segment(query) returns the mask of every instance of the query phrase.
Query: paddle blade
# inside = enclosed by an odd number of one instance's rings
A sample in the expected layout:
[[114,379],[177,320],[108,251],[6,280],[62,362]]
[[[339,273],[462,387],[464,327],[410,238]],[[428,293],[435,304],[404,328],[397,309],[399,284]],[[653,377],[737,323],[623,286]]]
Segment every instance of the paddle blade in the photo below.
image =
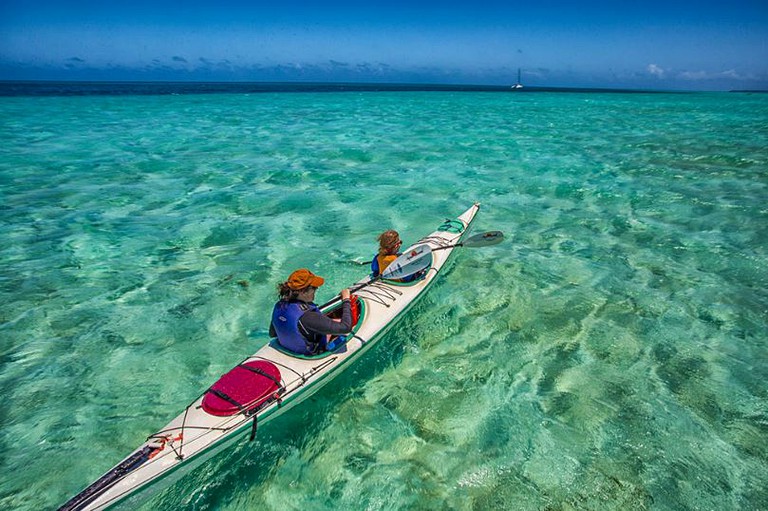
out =
[[384,279],[401,279],[415,274],[430,267],[432,263],[432,248],[428,245],[418,245],[400,256],[388,266],[380,277]]
[[465,247],[482,247],[494,245],[502,242],[504,238],[502,231],[489,231],[487,232],[481,233],[471,236],[461,243]]

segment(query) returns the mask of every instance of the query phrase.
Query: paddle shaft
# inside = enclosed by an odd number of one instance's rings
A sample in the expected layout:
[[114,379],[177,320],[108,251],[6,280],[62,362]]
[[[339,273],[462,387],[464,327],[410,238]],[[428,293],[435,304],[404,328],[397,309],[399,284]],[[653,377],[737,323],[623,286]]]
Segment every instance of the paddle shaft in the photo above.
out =
[[[464,243],[460,243],[453,245],[443,246],[435,248],[432,249],[432,253],[433,252],[440,250],[458,247],[464,246]],[[361,265],[365,265],[370,264],[374,261],[365,261],[367,262],[363,262],[359,263]]]
[[[357,285],[349,288],[350,294],[370,285],[376,281],[382,279],[381,274],[379,276],[372,278],[366,282]],[[321,309],[331,306],[338,302],[342,301],[341,295],[337,295],[337,296],[319,307]]]
[[[432,250],[429,245],[423,244],[417,246],[402,254],[385,269],[381,274],[371,278],[366,282],[357,285],[350,288],[350,294],[370,285],[378,280],[387,279],[402,279],[418,273],[430,267],[432,263]],[[336,303],[341,300],[341,296],[338,296],[324,304],[321,308],[327,307]]]

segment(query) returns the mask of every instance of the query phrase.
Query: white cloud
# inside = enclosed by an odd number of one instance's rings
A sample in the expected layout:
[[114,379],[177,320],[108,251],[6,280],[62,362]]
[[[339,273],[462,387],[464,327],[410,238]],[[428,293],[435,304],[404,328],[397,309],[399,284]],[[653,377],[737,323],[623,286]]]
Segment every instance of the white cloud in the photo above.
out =
[[723,71],[721,74],[722,77],[740,80],[745,78],[739,73],[735,70],[734,69],[730,69],[730,70]]
[[732,68],[721,72],[693,71],[685,71],[680,73],[677,77],[684,80],[697,81],[723,79],[738,80],[744,80],[752,77],[744,76]]
[[662,68],[655,64],[649,64],[647,68],[647,71],[651,74],[659,78],[663,78],[665,74],[665,72]]
[[679,74],[678,77],[685,80],[704,80],[712,78],[706,71],[684,71]]

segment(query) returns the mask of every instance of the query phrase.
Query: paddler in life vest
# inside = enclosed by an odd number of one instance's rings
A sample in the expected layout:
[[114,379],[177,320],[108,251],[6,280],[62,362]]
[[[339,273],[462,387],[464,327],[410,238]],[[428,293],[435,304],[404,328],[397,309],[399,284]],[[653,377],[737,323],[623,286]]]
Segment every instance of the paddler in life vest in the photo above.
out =
[[[377,254],[371,262],[371,268],[373,277],[378,277],[394,261],[402,254],[399,251],[402,245],[399,234],[396,230],[387,230],[378,237],[379,245],[379,250]],[[409,282],[419,278],[423,275],[423,271],[418,273],[398,280],[404,282]]]
[[279,299],[274,308],[269,333],[271,337],[277,337],[279,344],[283,347],[298,354],[311,355],[325,351],[329,335],[341,335],[349,333],[352,328],[352,318],[350,302],[350,292],[347,288],[341,291],[342,305],[341,321],[332,319],[324,315],[314,302],[316,289],[324,284],[324,279],[314,274],[307,269],[300,269],[293,272],[286,281],[278,284]]

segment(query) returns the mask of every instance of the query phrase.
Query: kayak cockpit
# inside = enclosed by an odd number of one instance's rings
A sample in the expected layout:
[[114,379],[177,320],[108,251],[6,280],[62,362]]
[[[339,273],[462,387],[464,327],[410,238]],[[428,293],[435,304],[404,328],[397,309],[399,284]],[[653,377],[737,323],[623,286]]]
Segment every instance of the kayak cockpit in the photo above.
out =
[[[269,346],[282,353],[298,359],[311,360],[321,359],[345,351],[345,344],[346,340],[352,338],[359,329],[365,319],[366,309],[364,301],[359,299],[353,295],[351,303],[352,305],[352,323],[353,327],[350,333],[344,336],[335,336],[330,339],[328,345],[330,349],[328,349],[320,353],[310,355],[297,353],[284,347],[274,338],[270,340]],[[325,315],[332,319],[341,319],[342,311],[341,302],[338,302],[331,307],[323,311]]]

